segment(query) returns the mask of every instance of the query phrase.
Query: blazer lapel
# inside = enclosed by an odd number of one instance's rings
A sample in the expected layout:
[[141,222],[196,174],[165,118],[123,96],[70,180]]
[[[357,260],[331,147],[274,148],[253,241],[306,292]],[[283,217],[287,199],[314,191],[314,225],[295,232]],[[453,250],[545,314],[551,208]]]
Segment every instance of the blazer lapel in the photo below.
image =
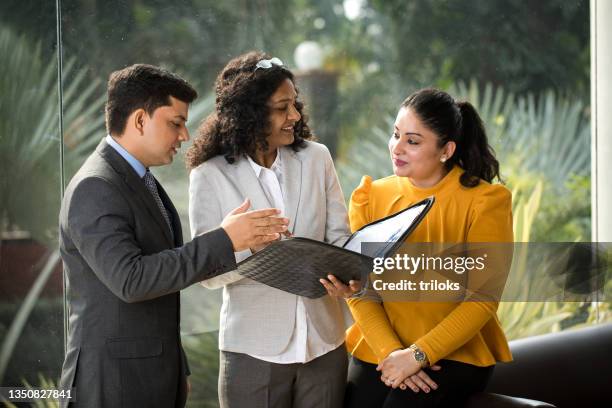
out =
[[161,229],[166,240],[171,247],[174,245],[172,235],[166,222],[152,195],[146,187],[143,181],[124,158],[102,139],[96,150],[122,177],[127,186],[134,192],[134,196],[138,198],[149,213]]
[[286,209],[286,217],[290,219],[289,230],[290,232],[294,233],[296,220],[300,199],[302,180],[302,163],[293,150],[289,148],[282,148],[282,170],[283,174],[281,187],[283,192]]
[[254,171],[249,162],[246,158],[240,156],[230,167],[234,173],[234,178],[240,186],[239,191],[244,192],[244,196],[243,199],[247,198],[251,199],[252,209],[256,209],[271,208],[272,206],[265,193],[261,185],[259,180],[256,176]]

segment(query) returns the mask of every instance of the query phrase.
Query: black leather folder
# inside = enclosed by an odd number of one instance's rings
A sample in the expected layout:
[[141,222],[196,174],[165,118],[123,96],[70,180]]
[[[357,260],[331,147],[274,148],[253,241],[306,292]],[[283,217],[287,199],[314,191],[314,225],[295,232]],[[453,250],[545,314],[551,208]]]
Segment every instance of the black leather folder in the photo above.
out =
[[387,257],[392,256],[422,220],[434,203],[434,197],[430,197],[396,213],[364,226],[350,236],[342,248],[326,243],[302,237],[295,237],[275,242],[238,264],[237,272],[244,276],[275,288],[298,295],[315,299],[328,293],[318,280],[332,274],[345,283],[351,280],[360,280],[365,283],[368,276],[372,271],[373,259],[377,257]]

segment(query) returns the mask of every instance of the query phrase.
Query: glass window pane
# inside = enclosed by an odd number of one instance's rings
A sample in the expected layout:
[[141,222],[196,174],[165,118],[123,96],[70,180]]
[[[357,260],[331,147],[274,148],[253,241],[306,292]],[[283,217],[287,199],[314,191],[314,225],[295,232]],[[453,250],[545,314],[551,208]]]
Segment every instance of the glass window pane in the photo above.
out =
[[0,381],[3,386],[25,386],[25,382],[33,386],[40,386],[45,380],[57,384],[63,359],[63,319],[62,270],[58,254],[57,223],[61,194],[61,176],[58,87],[58,74],[55,2],[37,2],[3,1],[0,6],[0,92],[2,99],[0,106],[0,302]]

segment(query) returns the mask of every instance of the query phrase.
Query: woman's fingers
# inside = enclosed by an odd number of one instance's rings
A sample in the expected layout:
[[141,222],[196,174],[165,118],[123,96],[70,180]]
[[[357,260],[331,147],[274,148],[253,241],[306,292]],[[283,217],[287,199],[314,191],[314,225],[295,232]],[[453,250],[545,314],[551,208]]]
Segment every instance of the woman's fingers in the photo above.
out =
[[333,275],[328,275],[327,277],[328,279],[333,285],[336,289],[339,294],[343,297],[347,297],[352,295],[352,292],[350,287],[344,284],[338,279]]
[[350,286],[345,285],[333,275],[327,275],[328,280],[324,279],[320,279],[321,284],[325,287],[328,293],[331,296],[346,298],[354,294],[354,292]]
[[410,377],[410,378],[417,387],[422,390],[426,393],[430,393],[430,387],[424,382],[422,378],[415,374]]
[[396,378],[395,380],[388,377],[385,377],[383,374],[381,377],[381,381],[387,386],[395,388],[399,386],[402,382],[403,381],[398,381]]
[[435,390],[439,387],[438,386],[429,376],[425,371],[421,370],[415,375],[417,376],[425,383],[434,390]]
[[336,296],[335,290],[334,286],[330,284],[327,280],[323,279],[319,279],[320,283],[324,286],[330,296]]
[[404,381],[400,378],[396,378],[396,379],[391,381],[391,387],[394,389],[399,387],[403,382]]
[[410,376],[403,381],[404,384],[410,388],[413,392],[417,393],[419,392],[419,388],[412,380]]
[[435,390],[438,388],[437,384],[422,370],[417,373],[405,379],[402,383],[409,387],[412,391],[417,392],[421,390],[425,392],[425,393],[429,393],[432,389]]
[[361,281],[359,280],[352,280],[350,281],[349,282],[349,286],[351,290],[355,293],[359,292],[361,289]]

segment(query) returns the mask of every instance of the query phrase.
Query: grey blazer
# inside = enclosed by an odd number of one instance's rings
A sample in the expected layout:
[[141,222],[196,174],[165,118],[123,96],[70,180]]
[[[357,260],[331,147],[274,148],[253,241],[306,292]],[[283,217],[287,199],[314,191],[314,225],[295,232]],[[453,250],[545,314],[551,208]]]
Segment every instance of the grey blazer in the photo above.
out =
[[[276,355],[283,351],[289,343],[294,327],[297,296],[259,283],[243,277],[236,272],[230,272],[201,282],[210,289],[223,287],[223,301],[220,318],[219,349],[226,351],[263,355]],[[349,235],[347,210],[330,153],[324,145],[307,141],[307,147],[297,152],[287,147],[282,147],[283,171],[282,189],[286,206],[286,215],[290,220],[289,230],[296,236],[305,237],[339,245],[343,244]],[[247,159],[243,157],[230,164],[220,155],[191,170],[189,191],[190,201],[189,212],[192,235],[197,236],[220,222],[224,214],[237,207],[246,197],[251,200],[253,209],[272,207]],[[344,336],[346,314],[344,301],[328,296],[317,299],[304,299],[308,315],[323,340],[332,343],[339,342]],[[250,251],[236,252],[236,260],[240,261],[251,255]]]
[[60,214],[60,249],[66,275],[69,312],[68,344],[61,377],[61,387],[76,387],[76,407],[121,407],[184,406],[186,396],[184,385],[188,369],[180,338],[180,317],[179,290],[204,279],[235,268],[232,243],[226,233],[220,228],[204,234],[183,246],[180,222],[176,210],[163,189],[158,185],[160,195],[172,220],[174,239],[152,196],[131,166],[103,140],[70,182],[63,198]]

